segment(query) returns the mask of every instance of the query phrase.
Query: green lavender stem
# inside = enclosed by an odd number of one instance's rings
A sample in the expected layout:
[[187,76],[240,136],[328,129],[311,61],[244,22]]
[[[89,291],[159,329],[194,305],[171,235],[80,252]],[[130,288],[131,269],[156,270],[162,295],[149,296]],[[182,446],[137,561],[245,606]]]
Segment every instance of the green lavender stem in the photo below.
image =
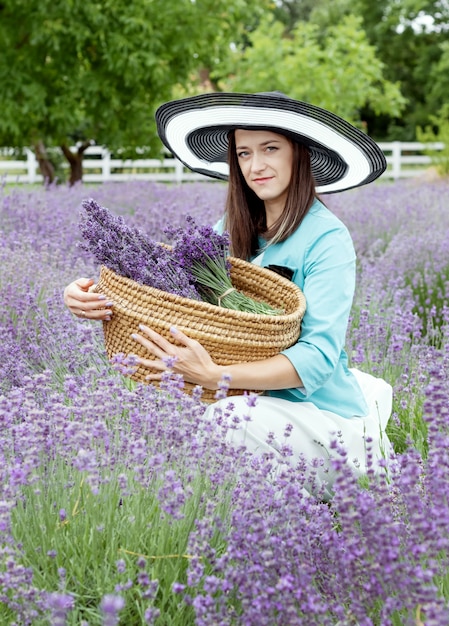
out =
[[[224,259],[222,264],[208,257],[204,265],[197,263],[194,264],[191,270],[197,281],[197,287],[201,294],[202,298],[209,303],[229,309],[267,315],[280,315],[283,311],[275,309],[266,303],[254,299],[235,289],[227,272]],[[222,295],[229,291],[226,296]]]

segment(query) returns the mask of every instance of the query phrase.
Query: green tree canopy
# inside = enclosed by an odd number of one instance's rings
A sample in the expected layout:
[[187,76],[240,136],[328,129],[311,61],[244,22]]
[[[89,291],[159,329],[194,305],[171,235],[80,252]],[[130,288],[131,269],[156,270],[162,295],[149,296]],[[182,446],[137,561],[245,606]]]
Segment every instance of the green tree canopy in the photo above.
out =
[[379,115],[368,106],[363,110],[363,115],[376,135],[385,139],[406,140],[414,140],[417,126],[424,126],[429,123],[430,118],[447,100],[447,61],[442,58],[447,54],[445,45],[449,40],[449,0],[353,0],[333,0],[332,4],[319,2],[310,15],[310,20],[324,30],[350,13],[360,16],[363,28],[369,41],[376,49],[378,58],[384,63],[384,77],[393,82],[399,82],[407,103],[399,118],[395,118],[390,115]]
[[276,20],[281,22],[285,25],[288,32],[292,30],[298,21],[309,21],[312,11],[327,0],[274,0],[273,15]]
[[294,98],[305,100],[330,110],[355,123],[362,124],[361,110],[368,105],[378,114],[398,116],[405,103],[398,85],[385,79],[383,65],[376,53],[375,47],[369,43],[361,24],[361,18],[349,14],[335,25],[329,27],[324,34],[318,26],[310,22],[299,22],[287,36],[283,24],[266,16],[259,26],[249,37],[250,45],[243,49],[239,49],[227,59],[226,65],[221,68],[222,76],[220,86],[231,91],[262,91],[279,90]]
[[[174,84],[184,84],[194,70],[215,63],[231,41],[238,41],[246,24],[251,24],[263,10],[264,3],[259,0],[102,0],[66,0],[62,3],[51,0],[3,0],[0,4],[0,40],[3,48],[0,57],[0,144],[16,146],[33,145],[41,155],[45,147],[60,146],[72,165],[72,181],[80,177],[82,153],[91,141],[116,149],[130,150],[138,146],[158,147],[154,122],[154,110],[162,102],[170,98]],[[79,141],[78,153],[72,155],[68,147]]]

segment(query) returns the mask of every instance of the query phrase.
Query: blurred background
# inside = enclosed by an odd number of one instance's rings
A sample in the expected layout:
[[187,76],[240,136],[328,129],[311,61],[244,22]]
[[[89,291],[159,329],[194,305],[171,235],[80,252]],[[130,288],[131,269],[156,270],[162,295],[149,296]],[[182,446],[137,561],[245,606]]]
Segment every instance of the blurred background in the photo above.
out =
[[83,178],[83,156],[93,146],[105,148],[108,158],[133,159],[165,157],[155,129],[154,110],[165,100],[214,90],[249,92],[279,90],[292,97],[326,108],[364,129],[378,142],[449,142],[449,0],[237,0],[66,0],[1,0],[0,5],[0,146],[4,146],[2,160],[25,159],[23,148],[31,150],[37,166],[45,181],[67,180],[72,184]]

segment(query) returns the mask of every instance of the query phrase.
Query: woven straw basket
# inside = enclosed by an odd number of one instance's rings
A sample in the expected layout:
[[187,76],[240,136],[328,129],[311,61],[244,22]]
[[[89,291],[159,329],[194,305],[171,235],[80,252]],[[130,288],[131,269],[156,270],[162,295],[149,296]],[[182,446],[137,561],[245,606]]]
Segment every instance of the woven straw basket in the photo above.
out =
[[[294,283],[272,271],[236,258],[231,258],[231,281],[237,289],[284,312],[279,315],[267,315],[236,311],[175,295],[137,283],[130,279],[120,276],[103,266],[95,291],[100,292],[114,302],[112,320],[103,324],[106,351],[110,359],[118,353],[131,354],[152,358],[136,341],[131,338],[131,334],[137,332],[140,323],[147,325],[162,335],[172,343],[176,343],[169,329],[174,326],[203,345],[216,363],[221,365],[260,360],[275,355],[294,344],[300,336],[300,325],[306,306],[304,294]],[[149,369],[140,367],[130,378],[145,383]],[[202,398],[206,402],[213,401],[216,392],[205,389]],[[190,393],[194,385],[185,383],[185,393]],[[243,390],[229,390],[229,395],[243,394]]]

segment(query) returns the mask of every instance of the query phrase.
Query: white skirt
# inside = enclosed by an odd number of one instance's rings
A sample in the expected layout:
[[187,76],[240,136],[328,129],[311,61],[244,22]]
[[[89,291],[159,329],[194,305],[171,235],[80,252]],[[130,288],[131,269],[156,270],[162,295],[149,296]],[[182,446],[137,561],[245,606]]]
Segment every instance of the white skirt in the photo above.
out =
[[[376,471],[386,471],[378,466],[378,460],[390,458],[391,446],[385,431],[392,409],[392,388],[386,381],[355,369],[351,369],[364,393],[369,409],[368,415],[364,417],[344,418],[335,413],[320,409],[310,402],[294,402],[262,395],[258,396],[255,407],[249,407],[246,396],[233,396],[210,405],[205,414],[207,418],[214,420],[217,409],[223,414],[227,413],[226,408],[231,402],[234,406],[229,419],[234,425],[228,432],[228,439],[237,445],[243,444],[251,451],[257,454],[276,451],[278,455],[285,443],[292,451],[290,462],[305,461],[315,477],[313,490],[322,489],[325,496],[331,496],[333,483],[335,476],[330,460],[335,453],[330,446],[335,439],[341,442],[347,454],[347,462],[357,476],[365,475],[368,464]],[[286,429],[291,431],[287,439],[285,436]],[[242,418],[249,416],[250,422]],[[233,420],[233,416],[241,419]]]

